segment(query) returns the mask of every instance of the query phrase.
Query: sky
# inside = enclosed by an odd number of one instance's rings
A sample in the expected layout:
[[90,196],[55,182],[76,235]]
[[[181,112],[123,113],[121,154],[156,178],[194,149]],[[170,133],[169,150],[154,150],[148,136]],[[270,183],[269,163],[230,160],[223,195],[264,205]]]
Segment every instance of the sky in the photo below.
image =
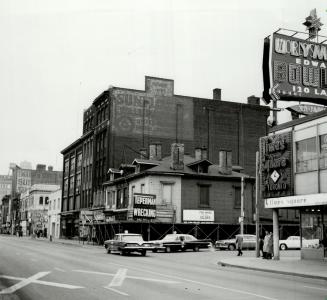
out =
[[[8,174],[10,163],[31,162],[34,169],[38,163],[54,166],[54,170],[62,170],[62,150],[82,135],[83,110],[89,107],[98,95],[112,86],[144,90],[145,75],[173,79],[176,94],[206,98],[212,98],[212,89],[222,88],[222,99],[226,101],[245,102],[250,95],[261,97],[263,88],[262,67],[263,39],[279,28],[305,31],[303,24],[311,9],[316,8],[322,23],[327,24],[327,2],[319,0],[269,0],[231,0],[227,1],[213,0],[122,0],[118,1],[104,0],[0,0],[0,34],[2,41],[0,49],[0,93],[1,97],[0,124],[0,174]],[[323,26],[320,34],[327,36],[327,28]],[[280,102],[280,106],[289,107],[290,103]]]

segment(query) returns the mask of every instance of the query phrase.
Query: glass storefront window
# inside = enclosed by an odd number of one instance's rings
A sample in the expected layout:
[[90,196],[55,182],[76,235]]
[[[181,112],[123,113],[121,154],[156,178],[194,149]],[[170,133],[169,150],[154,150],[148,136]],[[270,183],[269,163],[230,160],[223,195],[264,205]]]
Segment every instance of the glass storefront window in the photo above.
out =
[[319,165],[320,169],[327,169],[327,134],[323,135],[322,134],[319,138],[320,144],[320,156]]
[[296,143],[296,172],[306,172],[310,171],[317,170],[317,152],[316,141],[316,137],[312,137],[314,138],[310,138],[297,142]]
[[318,209],[307,209],[307,210],[301,213],[301,225],[302,239],[303,237],[302,244],[302,248],[318,248],[320,245],[321,241],[323,238],[323,230],[324,232],[323,223],[323,219],[322,212]]

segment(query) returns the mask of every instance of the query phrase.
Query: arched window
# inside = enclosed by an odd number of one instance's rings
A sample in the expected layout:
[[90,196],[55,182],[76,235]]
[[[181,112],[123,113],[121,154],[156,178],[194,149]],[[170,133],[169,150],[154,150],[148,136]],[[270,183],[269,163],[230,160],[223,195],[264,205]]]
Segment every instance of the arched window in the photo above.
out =
[[49,197],[45,197],[45,204],[47,205],[49,202]]
[[43,205],[43,197],[41,195],[39,198],[39,204],[42,205]]

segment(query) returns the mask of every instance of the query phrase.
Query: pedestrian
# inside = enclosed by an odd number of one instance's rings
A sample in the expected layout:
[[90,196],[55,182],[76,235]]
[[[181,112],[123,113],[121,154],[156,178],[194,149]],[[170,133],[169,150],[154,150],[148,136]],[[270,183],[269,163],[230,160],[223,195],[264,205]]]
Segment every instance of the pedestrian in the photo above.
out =
[[267,231],[266,230],[265,235],[263,242],[263,259],[267,259],[268,245],[269,236],[269,232]]
[[267,259],[272,259],[273,253],[273,234],[274,233],[270,232],[268,240],[267,253]]
[[264,257],[263,249],[264,241],[262,234],[259,238],[259,250],[261,257]]
[[242,256],[243,252],[242,253],[243,237],[241,235],[237,235],[236,238],[236,245],[238,252],[237,256]]

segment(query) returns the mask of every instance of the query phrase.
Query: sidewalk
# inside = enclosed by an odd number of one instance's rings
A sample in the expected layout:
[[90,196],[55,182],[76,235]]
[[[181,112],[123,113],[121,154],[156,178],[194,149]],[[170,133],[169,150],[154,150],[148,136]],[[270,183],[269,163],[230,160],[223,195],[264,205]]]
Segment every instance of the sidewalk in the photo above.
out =
[[286,275],[297,276],[306,278],[327,280],[327,260],[322,261],[308,260],[302,260],[297,257],[281,257],[280,260],[268,260],[260,258],[252,257],[234,257],[220,260],[217,264],[221,267],[229,267],[246,269],[251,270],[267,272],[281,274]]

